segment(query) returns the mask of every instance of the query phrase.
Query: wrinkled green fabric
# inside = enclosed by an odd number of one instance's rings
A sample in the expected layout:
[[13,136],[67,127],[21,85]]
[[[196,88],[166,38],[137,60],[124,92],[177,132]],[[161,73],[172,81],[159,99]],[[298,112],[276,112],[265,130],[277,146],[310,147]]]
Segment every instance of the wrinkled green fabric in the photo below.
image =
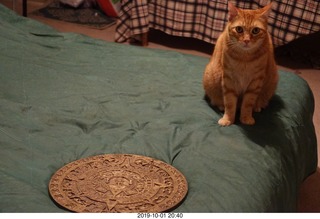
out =
[[98,154],[119,153],[128,153],[149,156],[169,163],[182,172],[188,181],[189,191],[185,201],[174,211],[183,212],[247,212],[292,211],[296,210],[297,192],[302,181],[317,168],[316,139],[312,119],[314,107],[313,96],[306,82],[296,75],[286,72],[280,72],[280,80],[278,89],[268,108],[259,113],[254,114],[256,126],[245,126],[238,123],[229,127],[221,127],[216,123],[223,114],[209,107],[205,100],[202,85],[202,73],[209,59],[177,53],[109,43],[76,34],[59,33],[47,26],[19,16],[0,5],[0,207],[1,212],[65,212],[55,205],[48,194],[48,183],[53,173],[66,164],[78,159]]

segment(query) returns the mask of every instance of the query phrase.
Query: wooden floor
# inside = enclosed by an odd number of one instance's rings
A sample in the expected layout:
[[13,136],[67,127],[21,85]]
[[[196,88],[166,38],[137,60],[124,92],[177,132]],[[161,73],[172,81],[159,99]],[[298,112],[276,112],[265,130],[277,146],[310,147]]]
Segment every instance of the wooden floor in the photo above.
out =
[[[314,121],[318,142],[318,157],[320,157],[320,148],[319,144],[320,132],[320,69],[312,69],[312,67],[304,62],[300,62],[291,58],[288,58],[285,52],[290,46],[298,48],[300,47],[320,50],[320,40],[319,42],[320,33],[315,37],[300,40],[287,47],[277,49],[277,62],[280,68],[292,71],[297,73],[306,80],[314,93],[315,101],[315,110]],[[149,43],[148,47],[161,49],[172,50],[201,56],[210,57],[213,49],[213,45],[196,40],[169,36],[158,31],[152,31],[149,37]],[[84,34],[92,37],[108,41],[114,41],[115,25],[112,26],[103,30],[99,30],[85,27],[80,25],[53,20],[35,16],[30,14],[30,12],[42,7],[50,2],[50,0],[27,0],[28,4],[28,17],[39,21],[49,25],[63,32],[74,32]],[[299,193],[299,199],[298,208],[299,212],[320,212],[320,160],[318,166],[318,170],[305,181],[302,186]],[[0,0],[0,3],[3,4],[12,9],[21,15],[22,13],[22,0]]]

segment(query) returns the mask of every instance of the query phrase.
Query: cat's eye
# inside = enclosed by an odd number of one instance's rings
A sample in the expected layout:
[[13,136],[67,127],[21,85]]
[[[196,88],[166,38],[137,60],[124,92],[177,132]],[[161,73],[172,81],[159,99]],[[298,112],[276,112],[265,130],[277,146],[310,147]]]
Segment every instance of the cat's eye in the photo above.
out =
[[260,32],[260,28],[256,27],[251,30],[252,34],[258,34]]
[[239,26],[238,26],[235,28],[237,33],[243,33],[244,31],[243,27]]

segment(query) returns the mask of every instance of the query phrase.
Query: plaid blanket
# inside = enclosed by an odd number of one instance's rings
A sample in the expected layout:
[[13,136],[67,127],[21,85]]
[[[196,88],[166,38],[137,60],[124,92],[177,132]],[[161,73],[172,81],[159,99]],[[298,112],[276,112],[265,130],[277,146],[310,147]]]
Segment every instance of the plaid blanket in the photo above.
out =
[[[170,35],[195,38],[201,40],[214,44],[227,23],[228,5],[226,0],[159,0],[121,0],[122,3],[117,23],[115,38],[115,42],[126,42],[131,36],[149,32],[149,28],[158,29]],[[269,16],[269,20],[270,32],[275,46],[279,46],[287,43],[302,36],[316,32],[320,30],[320,1],[316,0],[275,0],[273,6],[272,11]],[[264,6],[269,1],[263,0],[238,0],[232,2],[238,7],[246,9],[256,9]]]

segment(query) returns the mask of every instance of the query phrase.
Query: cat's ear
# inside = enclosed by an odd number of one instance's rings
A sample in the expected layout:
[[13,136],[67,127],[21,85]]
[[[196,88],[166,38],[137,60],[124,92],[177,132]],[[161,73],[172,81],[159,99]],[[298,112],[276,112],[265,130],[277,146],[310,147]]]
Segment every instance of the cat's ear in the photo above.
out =
[[270,3],[261,9],[261,16],[266,19],[268,19],[268,17],[272,9],[272,2]]
[[228,20],[231,21],[238,15],[238,9],[230,2],[228,2],[228,9],[229,11],[228,16]]

